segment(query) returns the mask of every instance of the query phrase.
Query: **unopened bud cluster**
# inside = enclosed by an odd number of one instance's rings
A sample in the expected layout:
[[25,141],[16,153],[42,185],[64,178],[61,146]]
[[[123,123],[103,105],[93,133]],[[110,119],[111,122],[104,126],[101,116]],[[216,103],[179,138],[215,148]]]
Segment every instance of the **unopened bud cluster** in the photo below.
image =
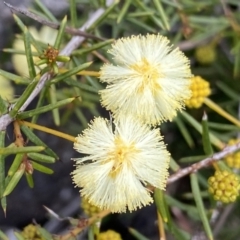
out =
[[26,226],[21,233],[21,235],[25,238],[23,239],[30,240],[44,240],[40,235],[36,226],[32,224],[30,224]]
[[91,204],[92,203],[89,203],[88,199],[87,199],[83,197],[81,200],[82,200],[81,202],[81,206],[85,214],[89,216],[92,216],[100,212],[102,210],[96,206]]
[[196,47],[195,56],[198,62],[204,65],[210,64],[214,62],[216,58],[216,49],[214,45],[212,44],[207,44],[209,45],[199,46],[197,49]]
[[59,51],[59,50],[52,47],[53,46],[48,45],[48,48],[44,50],[44,55],[46,59],[47,59],[49,63],[51,63],[55,62],[57,57],[58,57]]
[[186,101],[186,106],[190,108],[197,108],[201,107],[203,103],[205,98],[210,95],[211,92],[209,83],[205,80],[203,79],[199,76],[194,76],[191,80],[191,84],[190,88],[192,92],[192,94],[191,98]]
[[[237,151],[237,152],[230,154],[225,157],[225,161],[226,161],[228,166],[232,168],[240,169],[240,151]],[[228,145],[233,145],[239,142],[240,140],[240,139],[231,139],[230,141],[229,139]]]
[[217,170],[214,175],[215,176],[211,176],[208,180],[209,187],[209,191],[213,196],[213,197],[216,201],[220,201],[224,203],[228,203],[235,202],[237,197],[239,196],[239,193],[240,185],[238,176],[231,172],[225,171],[221,171]]
[[122,240],[121,235],[118,233],[112,230],[108,230],[108,231],[100,233],[98,236],[97,240]]

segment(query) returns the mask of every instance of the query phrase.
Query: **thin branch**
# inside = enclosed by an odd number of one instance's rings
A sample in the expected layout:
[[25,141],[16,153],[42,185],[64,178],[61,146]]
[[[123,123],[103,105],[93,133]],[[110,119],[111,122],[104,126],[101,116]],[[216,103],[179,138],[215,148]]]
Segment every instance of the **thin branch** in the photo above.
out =
[[[60,25],[60,23],[55,23],[47,20],[25,9],[20,8],[13,6],[10,4],[4,1],[4,4],[11,9],[11,11],[16,13],[20,13],[42,24],[50,27],[54,29],[59,29]],[[82,36],[86,38],[90,38],[100,40],[104,40],[104,39],[91,34],[85,32],[79,29],[77,29],[67,26],[65,29],[66,32],[72,35]]]
[[225,147],[223,150],[217,153],[213,154],[213,156],[206,158],[201,161],[194,164],[190,166],[179,170],[175,173],[170,176],[168,180],[168,184],[172,183],[185,176],[190,174],[191,173],[195,172],[204,167],[206,167],[213,163],[222,159],[229,154],[230,154],[240,149],[240,142],[237,144]]
[[[42,89],[47,81],[51,78],[51,74],[49,73],[45,73],[40,79],[38,84],[29,97],[20,109],[19,112],[24,111],[27,107],[32,101],[39,93]],[[60,53],[60,55],[71,56],[69,55],[73,52],[72,51],[76,50],[85,39],[85,37],[81,36],[74,36]],[[97,19],[101,17],[101,15],[105,12],[105,8],[100,8],[94,12],[88,20],[79,30],[84,31],[88,29]],[[0,117],[0,131],[7,129],[5,128],[14,120],[8,115],[10,114],[6,114]],[[107,0],[106,3],[107,7],[111,5],[116,1],[112,0]],[[59,67],[63,65],[63,63],[59,63],[58,65]]]
[[224,13],[226,17],[229,21],[232,28],[235,32],[240,33],[240,27],[237,22],[233,15],[233,14],[229,8],[227,6],[225,1],[223,0],[221,0],[221,2],[223,9]]
[[220,231],[225,226],[226,222],[227,219],[234,209],[235,206],[236,208],[236,204],[233,204],[226,206],[223,210],[221,214],[219,219],[217,221],[216,225],[213,230],[214,235],[217,236]]

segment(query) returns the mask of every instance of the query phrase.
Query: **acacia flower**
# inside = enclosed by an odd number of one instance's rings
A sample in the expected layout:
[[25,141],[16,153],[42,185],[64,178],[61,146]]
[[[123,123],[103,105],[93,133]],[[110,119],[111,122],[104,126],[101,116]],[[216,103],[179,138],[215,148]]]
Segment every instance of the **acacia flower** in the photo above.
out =
[[191,73],[189,65],[189,61],[179,49],[174,49],[169,45],[169,41],[165,36],[149,34],[145,36],[133,36],[117,40],[109,51],[116,65],[108,64],[103,65],[100,72],[100,80],[108,84],[106,89],[100,91],[102,105],[108,110],[112,111],[115,117],[124,116],[130,114],[140,119],[148,124],[155,125],[167,120],[172,120],[176,115],[176,111],[183,108],[187,99],[191,96],[190,88],[189,90]]
[[76,170],[73,171],[72,176],[74,183],[81,188],[81,196],[87,198],[90,203],[102,209],[107,209],[113,212],[124,212],[127,210],[132,211],[143,206],[150,204],[153,200],[146,185],[151,185],[160,189],[165,189],[168,174],[169,160],[170,158],[158,129],[150,129],[148,125],[144,125],[130,117],[120,118],[115,123],[114,130],[111,122],[105,119],[99,117],[94,119],[86,130],[76,138],[74,149],[87,156],[74,159],[76,162]]

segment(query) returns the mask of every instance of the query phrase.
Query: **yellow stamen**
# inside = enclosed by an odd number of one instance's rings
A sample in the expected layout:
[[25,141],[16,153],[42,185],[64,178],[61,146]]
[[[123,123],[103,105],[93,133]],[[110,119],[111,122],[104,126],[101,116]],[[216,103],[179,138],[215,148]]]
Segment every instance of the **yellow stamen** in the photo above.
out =
[[127,144],[119,137],[116,137],[114,143],[115,141],[115,149],[108,155],[110,156],[109,158],[110,162],[112,160],[114,161],[114,165],[110,173],[111,178],[112,177],[115,177],[120,170],[123,162],[128,160],[129,153],[130,155],[134,154],[138,151],[133,143],[129,145],[125,145]]
[[139,92],[143,92],[146,86],[148,86],[151,88],[152,92],[156,92],[155,91],[160,89],[160,86],[156,80],[163,76],[160,73],[158,68],[149,63],[147,59],[143,58],[140,62],[129,67],[139,73],[142,77],[143,80],[141,84],[138,89]]

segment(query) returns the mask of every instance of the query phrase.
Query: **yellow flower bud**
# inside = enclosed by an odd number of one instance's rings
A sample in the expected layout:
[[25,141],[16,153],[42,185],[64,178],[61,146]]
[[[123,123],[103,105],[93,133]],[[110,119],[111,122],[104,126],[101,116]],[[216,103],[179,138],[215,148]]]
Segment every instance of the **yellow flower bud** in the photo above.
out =
[[210,64],[214,62],[216,58],[216,50],[213,44],[209,44],[204,46],[199,46],[197,49],[196,47],[195,56],[198,62],[204,65]]
[[23,239],[30,240],[44,240],[40,235],[36,226],[32,224],[30,224],[26,226],[21,233],[21,235],[25,238]]
[[221,202],[226,203],[234,202],[239,195],[240,184],[238,176],[231,172],[225,171],[216,171],[214,175],[209,178],[208,181],[209,186],[208,191],[212,194],[214,199]]
[[201,107],[203,103],[205,98],[210,95],[211,92],[209,83],[205,80],[199,76],[193,76],[195,77],[191,78],[191,83],[190,88],[192,92],[192,94],[191,98],[186,101],[186,106],[190,108],[199,108]]
[[112,230],[108,230],[108,231],[100,233],[98,236],[97,240],[122,240],[121,235],[118,233]]
[[[240,169],[240,151],[237,151],[237,152],[230,154],[225,157],[225,160],[228,166],[232,168]],[[231,139],[230,141],[229,139],[228,145],[233,145],[240,141],[240,139]]]
[[102,210],[96,206],[91,204],[92,203],[89,203],[88,199],[87,199],[84,197],[82,197],[81,200],[82,200],[81,202],[81,206],[85,214],[89,216],[93,216],[93,215],[98,213]]

